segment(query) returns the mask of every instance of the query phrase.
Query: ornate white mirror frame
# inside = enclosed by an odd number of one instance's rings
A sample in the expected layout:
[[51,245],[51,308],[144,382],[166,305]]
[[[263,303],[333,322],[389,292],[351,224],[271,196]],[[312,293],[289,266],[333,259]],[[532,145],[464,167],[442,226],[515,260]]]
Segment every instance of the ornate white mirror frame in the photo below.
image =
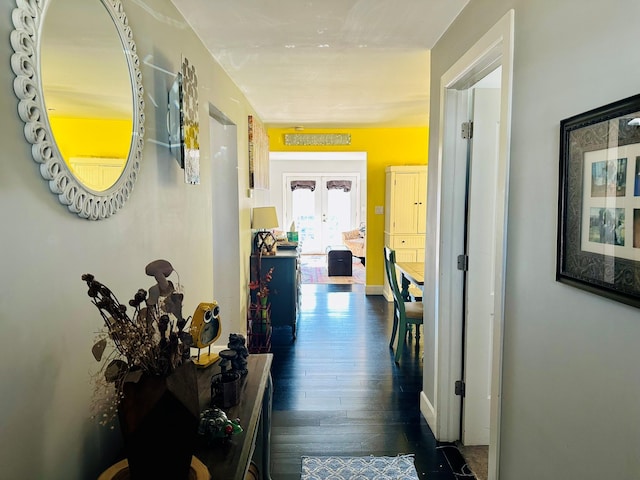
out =
[[132,192],[139,171],[144,141],[144,107],[142,78],[132,33],[120,0],[91,0],[102,3],[112,18],[121,43],[128,67],[133,99],[133,123],[131,143],[123,172],[111,187],[103,191],[96,191],[86,186],[74,176],[61,154],[53,135],[44,100],[43,92],[40,51],[42,26],[48,4],[53,0],[17,0],[12,15],[14,29],[11,34],[11,44],[15,53],[11,56],[11,64],[16,77],[14,81],[14,91],[19,100],[18,113],[25,124],[24,131],[26,139],[32,146],[32,157],[40,166],[40,173],[49,184],[50,189],[69,210],[83,218],[97,220],[108,218],[122,208]]

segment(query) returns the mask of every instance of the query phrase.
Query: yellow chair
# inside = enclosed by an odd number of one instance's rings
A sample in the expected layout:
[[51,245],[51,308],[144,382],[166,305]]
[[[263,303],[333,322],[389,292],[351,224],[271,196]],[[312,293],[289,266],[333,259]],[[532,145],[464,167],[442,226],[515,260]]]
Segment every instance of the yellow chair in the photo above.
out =
[[420,327],[423,323],[423,302],[407,302],[402,298],[398,284],[397,275],[395,265],[395,251],[387,247],[384,247],[385,263],[385,272],[394,297],[394,323],[389,347],[393,348],[394,341],[397,335],[397,345],[395,351],[395,362],[399,364],[407,334],[411,329],[411,325],[416,325],[416,342],[418,342],[420,337]]

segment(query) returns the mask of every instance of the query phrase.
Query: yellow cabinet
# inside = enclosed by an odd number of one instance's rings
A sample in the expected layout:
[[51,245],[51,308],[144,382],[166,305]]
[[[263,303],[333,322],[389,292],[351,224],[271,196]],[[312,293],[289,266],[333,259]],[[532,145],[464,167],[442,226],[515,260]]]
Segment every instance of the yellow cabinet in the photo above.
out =
[[396,261],[424,261],[424,255],[426,228],[427,172],[427,166],[391,166],[386,168],[385,213],[385,244],[396,251]]

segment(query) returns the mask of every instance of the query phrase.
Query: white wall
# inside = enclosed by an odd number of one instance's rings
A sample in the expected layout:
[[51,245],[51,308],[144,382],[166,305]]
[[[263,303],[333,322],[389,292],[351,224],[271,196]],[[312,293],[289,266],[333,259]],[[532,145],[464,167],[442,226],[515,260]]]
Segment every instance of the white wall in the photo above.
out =
[[[431,118],[440,118],[439,92],[441,75],[511,8],[515,8],[515,46],[510,183],[509,196],[500,473],[503,480],[638,478],[640,470],[640,348],[640,312],[634,308],[555,282],[559,139],[559,120],[638,93],[640,65],[637,40],[637,23],[640,16],[640,2],[629,0],[603,2],[596,0],[472,0],[432,51]],[[437,169],[435,162],[430,162],[428,230],[434,231]],[[438,122],[430,123],[430,158],[438,158]],[[432,392],[434,379],[425,369],[424,392]],[[435,332],[427,333],[425,342],[436,337]],[[437,347],[434,343],[425,345],[426,352]],[[431,263],[427,275],[436,275]]]
[[[123,1],[138,48],[145,92],[146,141],[139,179],[127,205],[112,218],[92,223],[71,214],[51,193],[34,162],[17,113],[17,99],[13,94],[9,39],[14,2],[3,2],[0,11],[4,20],[0,22],[1,54],[5,68],[0,69],[0,109],[2,113],[0,195],[0,255],[3,274],[0,283],[0,459],[2,478],[81,479],[94,478],[113,461],[119,445],[119,434],[102,428],[88,416],[91,397],[90,371],[97,366],[90,353],[95,331],[101,327],[101,318],[90,302],[80,275],[89,272],[112,288],[123,302],[139,288],[147,288],[155,282],[144,274],[145,264],[160,257],[170,260],[178,272],[185,289],[184,314],[190,314],[200,301],[211,301],[214,289],[212,270],[212,194],[209,180],[212,176],[208,121],[209,103],[213,104],[238,126],[240,229],[240,257],[234,263],[241,273],[238,288],[246,289],[250,243],[249,212],[254,200],[248,200],[247,115],[254,113],[241,93],[208,54],[168,0]],[[166,93],[175,73],[179,68],[182,53],[197,67],[199,82],[199,105],[202,185],[186,186],[182,173],[166,147]],[[222,341],[230,332],[245,330],[244,315],[236,319],[224,318]]]

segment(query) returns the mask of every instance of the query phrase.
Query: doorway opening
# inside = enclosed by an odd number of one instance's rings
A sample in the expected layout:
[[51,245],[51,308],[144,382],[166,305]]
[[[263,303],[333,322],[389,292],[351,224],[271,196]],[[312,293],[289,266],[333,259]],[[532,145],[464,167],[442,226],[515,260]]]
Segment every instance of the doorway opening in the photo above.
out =
[[[425,312],[425,323],[432,322],[436,325],[435,353],[432,359],[425,358],[425,364],[433,359],[433,385],[426,385],[421,398],[421,410],[437,439],[443,441],[488,442],[488,479],[498,479],[498,465],[501,388],[504,281],[506,254],[507,193],[509,158],[514,13],[512,9],[441,77],[440,91],[439,156],[429,165],[437,164],[435,221],[429,224],[435,229],[431,269],[435,281],[424,294],[435,308]],[[473,110],[476,84],[499,68],[497,119],[491,129],[475,134],[472,141],[465,137],[470,125],[463,126],[477,112]],[[496,149],[494,153],[482,154],[471,151],[474,143],[486,143]],[[481,266],[474,266],[473,276],[469,265],[481,259]],[[474,285],[486,286],[477,297]]]
[[342,233],[350,230],[359,224],[360,198],[360,180],[358,172],[351,174],[291,174],[285,175],[284,183],[285,195],[284,211],[285,225],[294,224],[299,236],[301,253],[319,255],[324,254],[329,246],[342,244]]
[[354,256],[353,262],[353,277],[328,276],[328,268],[326,250],[328,246],[344,244],[342,233],[362,228],[363,236],[366,228],[366,192],[367,152],[270,152],[271,188],[273,192],[281,192],[280,199],[276,193],[272,199],[282,213],[281,228],[286,231],[295,223],[301,249],[302,283],[365,283],[365,269],[364,262]]
[[462,365],[461,372],[464,394],[459,397],[461,402],[460,431],[460,449],[475,473],[482,479],[487,479],[488,461],[488,446],[490,442],[491,360],[491,349],[494,314],[495,280],[494,276],[495,254],[496,175],[498,163],[498,145],[500,121],[501,66],[461,93],[467,97],[469,107],[468,128],[465,136],[468,144],[467,150],[464,239],[464,255],[466,267],[463,271]]
[[290,224],[298,231],[299,245],[301,256],[301,280],[303,284],[336,283],[364,283],[364,266],[358,258],[348,254],[343,261],[350,261],[351,265],[339,275],[331,272],[327,252],[329,248],[343,244],[343,233],[353,230],[353,226],[358,224],[360,179],[358,173],[351,174],[327,174],[319,175],[307,174],[285,175],[284,181],[285,195],[284,211],[285,225]]
[[224,309],[223,318],[234,319],[241,319],[240,274],[240,228],[238,215],[229,215],[229,212],[239,211],[239,201],[237,155],[237,126],[216,108],[210,105],[209,112],[209,127],[211,148],[212,220],[213,229],[212,236],[213,264],[213,297]]

